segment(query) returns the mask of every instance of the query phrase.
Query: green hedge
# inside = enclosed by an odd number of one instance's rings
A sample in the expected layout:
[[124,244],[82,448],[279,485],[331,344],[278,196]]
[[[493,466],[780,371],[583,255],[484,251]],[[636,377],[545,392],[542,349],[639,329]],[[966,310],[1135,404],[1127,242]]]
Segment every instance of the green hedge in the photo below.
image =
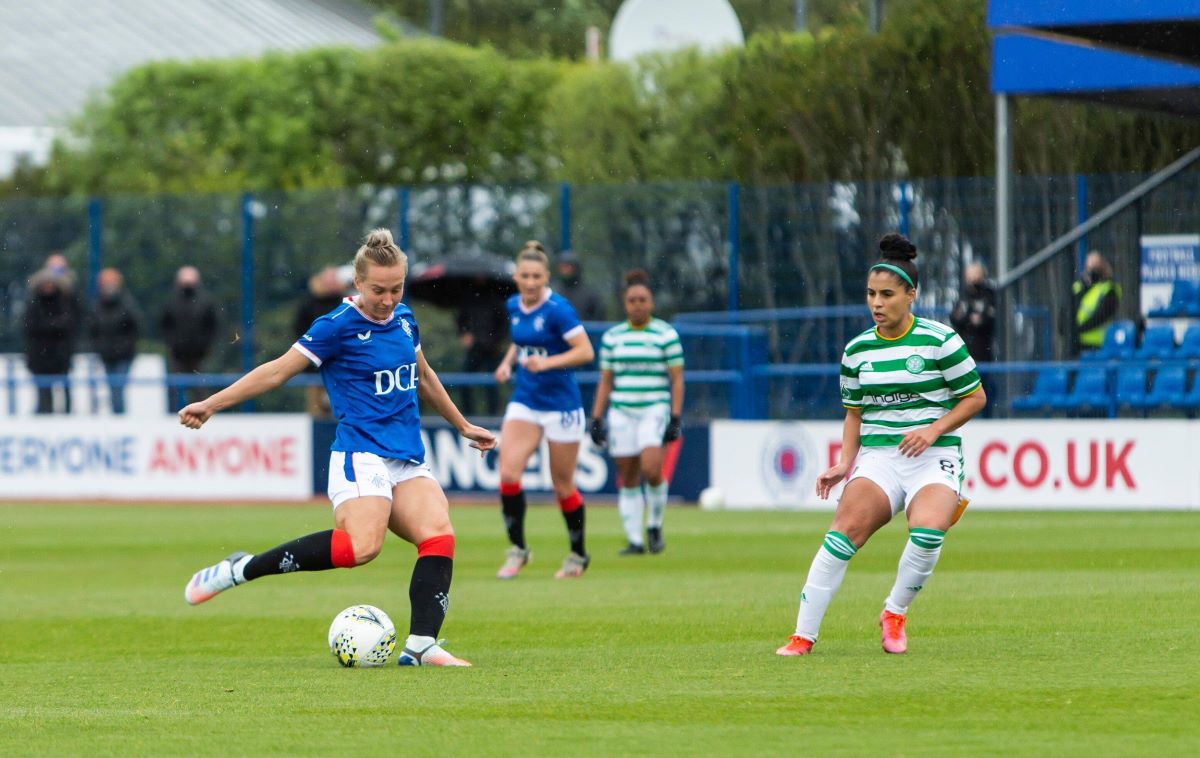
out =
[[[647,59],[637,66],[507,58],[494,51],[433,40],[397,40],[372,50],[326,49],[253,60],[150,64],[128,73],[77,120],[74,137],[59,146],[45,171],[20,174],[7,190],[50,193],[179,192],[314,188],[380,184],[663,181],[734,179],[757,183],[928,176],[987,175],[993,171],[993,107],[989,87],[989,47],[982,1],[909,0],[892,6],[883,33],[871,36],[857,24],[825,28],[816,35],[772,33],[753,35],[745,48],[705,57],[692,51]],[[1017,169],[1038,174],[1147,170],[1159,167],[1200,140],[1200,127],[1193,121],[1050,101],[1020,100],[1015,111]]]

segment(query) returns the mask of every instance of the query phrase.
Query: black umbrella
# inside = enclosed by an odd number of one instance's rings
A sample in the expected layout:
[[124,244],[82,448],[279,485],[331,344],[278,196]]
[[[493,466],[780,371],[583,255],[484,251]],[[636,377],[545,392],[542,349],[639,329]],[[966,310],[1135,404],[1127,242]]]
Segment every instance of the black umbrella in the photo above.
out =
[[492,297],[506,297],[518,291],[513,276],[515,265],[511,260],[495,255],[482,253],[475,255],[453,255],[431,263],[420,263],[415,265],[408,278],[406,288],[410,296],[440,307],[457,308],[467,303],[471,298]]

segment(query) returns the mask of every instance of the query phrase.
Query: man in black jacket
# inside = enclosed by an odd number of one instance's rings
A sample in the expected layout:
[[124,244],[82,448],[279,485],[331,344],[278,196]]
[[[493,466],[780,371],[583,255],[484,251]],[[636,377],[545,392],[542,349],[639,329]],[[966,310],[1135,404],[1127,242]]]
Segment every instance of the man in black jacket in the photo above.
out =
[[[167,347],[169,367],[171,374],[199,374],[202,362],[213,346],[217,332],[217,314],[214,300],[202,289],[199,271],[194,266],[183,266],[176,274],[174,294],[164,308],[161,319],[162,334]],[[183,404],[183,393],[178,393],[176,400],[179,406]],[[190,393],[196,400],[200,399],[200,393]]]
[[114,415],[125,414],[125,389],[131,364],[135,356],[142,326],[142,316],[133,299],[123,287],[123,277],[116,268],[105,268],[99,272],[97,280],[98,298],[93,310],[89,328],[93,347],[104,365],[110,393],[111,408]]
[[57,269],[43,268],[30,278],[31,296],[24,314],[24,329],[26,341],[26,366],[37,382],[37,414],[54,413],[54,387],[61,387],[64,400],[63,413],[71,413],[71,394],[66,376],[69,372],[76,338],[82,317],[68,277]]
[[[338,268],[328,265],[308,280],[308,295],[298,306],[293,322],[293,332],[297,340],[312,326],[315,320],[331,311],[343,302],[343,288],[338,276]],[[314,418],[332,418],[332,412],[324,387],[318,384],[312,384],[305,387],[307,412]],[[314,374],[318,371],[315,366],[308,366],[306,373]]]
[[994,361],[993,339],[996,319],[996,293],[986,280],[986,271],[980,263],[968,265],[964,273],[964,283],[959,297],[950,314],[951,326],[962,338],[971,356],[977,363]]
[[559,256],[557,264],[558,281],[556,285],[556,291],[571,303],[581,321],[600,321],[605,319],[605,305],[599,293],[584,282],[579,258],[571,251],[565,251]]

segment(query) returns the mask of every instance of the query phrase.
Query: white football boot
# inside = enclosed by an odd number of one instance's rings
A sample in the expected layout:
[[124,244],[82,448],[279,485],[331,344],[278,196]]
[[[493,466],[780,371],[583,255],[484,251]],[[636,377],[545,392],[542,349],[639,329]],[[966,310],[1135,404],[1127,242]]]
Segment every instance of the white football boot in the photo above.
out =
[[205,568],[195,573],[185,588],[184,596],[186,601],[193,606],[207,601],[221,592],[242,583],[235,580],[233,567],[235,563],[250,555],[245,552],[235,552],[215,565]]

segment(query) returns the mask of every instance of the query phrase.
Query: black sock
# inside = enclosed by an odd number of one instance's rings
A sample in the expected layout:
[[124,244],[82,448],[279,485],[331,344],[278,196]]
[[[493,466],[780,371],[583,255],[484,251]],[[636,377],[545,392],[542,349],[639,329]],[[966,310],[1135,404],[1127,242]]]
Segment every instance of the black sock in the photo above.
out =
[[426,555],[418,558],[414,567],[409,590],[411,608],[410,635],[436,637],[439,633],[447,611],[449,602],[448,596],[453,570],[453,562],[451,558],[439,555]]
[[567,528],[571,551],[582,556],[586,555],[584,544],[585,522],[585,507],[581,501],[577,508],[571,511],[563,511],[563,515]]
[[244,568],[244,578],[248,581],[262,576],[297,571],[320,571],[334,568],[331,544],[334,530],[326,531],[310,534],[254,555]]
[[514,545],[522,549],[526,549],[524,530],[524,523],[527,504],[523,490],[513,494],[501,494],[502,512],[509,540]]

